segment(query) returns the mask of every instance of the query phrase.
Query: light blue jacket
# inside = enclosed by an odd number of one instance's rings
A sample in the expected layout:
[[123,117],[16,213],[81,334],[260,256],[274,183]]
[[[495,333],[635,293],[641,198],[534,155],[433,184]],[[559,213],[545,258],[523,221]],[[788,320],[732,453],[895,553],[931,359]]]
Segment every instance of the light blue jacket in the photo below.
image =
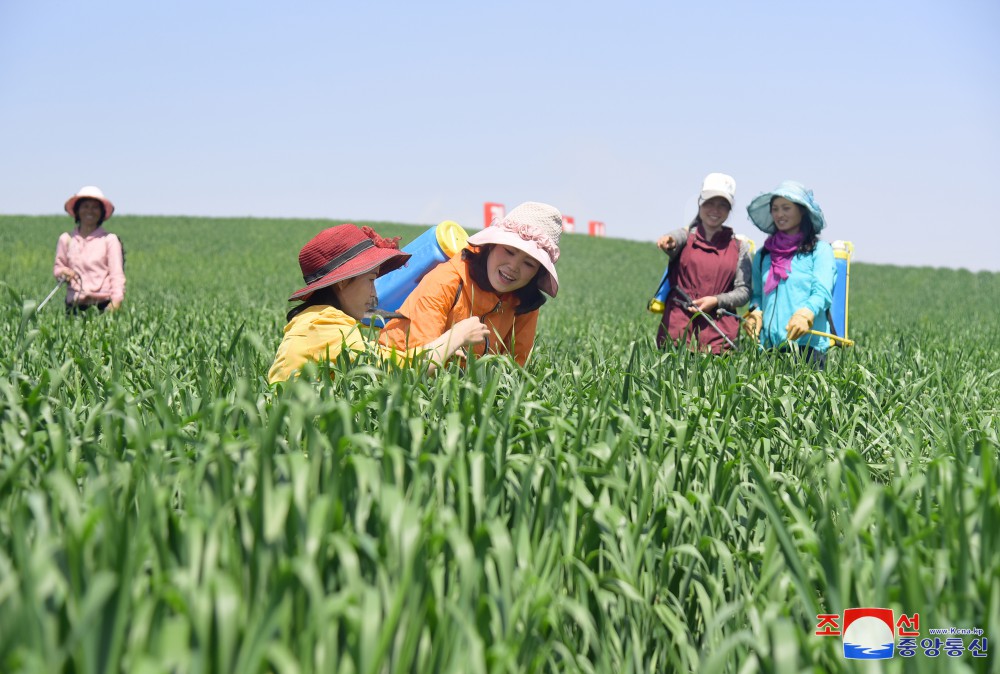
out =
[[[787,338],[785,327],[796,310],[803,308],[809,309],[815,316],[813,330],[830,333],[827,311],[832,302],[832,292],[836,275],[836,266],[832,247],[827,242],[819,241],[811,254],[798,254],[793,257],[788,278],[780,282],[774,292],[764,295],[763,286],[771,267],[771,254],[763,255],[763,247],[755,253],[752,269],[752,293],[751,302],[763,311],[763,324],[760,336],[761,343],[766,348],[772,348],[785,342]],[[830,346],[829,338],[808,334],[795,341],[800,345],[825,352]]]

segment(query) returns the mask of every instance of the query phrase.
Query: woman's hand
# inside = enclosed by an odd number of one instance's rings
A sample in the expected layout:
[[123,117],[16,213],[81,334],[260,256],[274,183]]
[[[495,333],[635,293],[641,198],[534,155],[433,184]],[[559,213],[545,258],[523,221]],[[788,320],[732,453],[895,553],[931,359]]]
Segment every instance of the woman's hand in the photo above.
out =
[[67,267],[62,271],[61,276],[62,279],[70,283],[76,282],[78,280],[79,276],[75,271]]
[[438,365],[445,362],[457,353],[466,345],[478,344],[486,340],[490,332],[490,328],[477,317],[472,317],[455,323],[452,328],[433,341],[425,345],[424,350],[430,355],[431,361],[428,372],[433,372]]
[[762,326],[762,311],[755,309],[754,310],[746,312],[743,317],[743,321],[742,325],[745,332],[755,340],[757,340]]
[[113,312],[118,310],[121,306],[121,302],[111,301],[107,309],[109,311]]
[[657,242],[658,247],[665,253],[671,251],[675,248],[677,244],[676,240],[671,235],[666,235],[661,237]]
[[794,341],[808,333],[811,329],[814,321],[814,313],[805,307],[796,311],[789,320],[786,326],[787,340]]
[[473,317],[457,322],[452,329],[452,339],[460,345],[469,345],[481,343],[487,338],[490,332],[490,328],[479,319],[480,318]]
[[692,301],[692,303],[700,312],[708,314],[714,311],[718,306],[718,300],[717,296],[705,296]]

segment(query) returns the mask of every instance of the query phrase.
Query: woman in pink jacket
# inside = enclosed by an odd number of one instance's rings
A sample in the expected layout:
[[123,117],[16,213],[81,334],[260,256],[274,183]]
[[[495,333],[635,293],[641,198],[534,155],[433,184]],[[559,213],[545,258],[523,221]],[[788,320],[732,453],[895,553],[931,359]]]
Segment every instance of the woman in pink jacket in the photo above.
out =
[[101,225],[113,215],[114,207],[98,187],[87,186],[82,188],[65,203],[65,211],[75,219],[76,225],[72,232],[62,234],[58,241],[53,272],[55,277],[68,283],[66,302],[67,314],[76,314],[95,306],[101,311],[119,309],[124,299],[125,287],[124,262],[121,244],[117,236],[106,231]]

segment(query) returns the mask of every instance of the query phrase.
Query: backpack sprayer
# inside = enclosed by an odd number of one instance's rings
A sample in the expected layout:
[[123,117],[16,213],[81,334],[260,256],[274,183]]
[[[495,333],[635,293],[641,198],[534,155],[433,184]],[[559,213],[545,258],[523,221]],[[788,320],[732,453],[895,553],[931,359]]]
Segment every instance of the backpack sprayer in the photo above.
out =
[[374,280],[379,307],[365,316],[362,322],[366,325],[376,322],[384,324],[387,320],[400,316],[396,312],[425,275],[432,269],[460,252],[466,245],[469,236],[458,223],[448,220],[430,228],[401,250],[412,255],[407,264]]
[[837,272],[833,282],[833,301],[826,315],[833,333],[810,330],[808,334],[829,338],[831,346],[841,346],[845,347],[854,346],[854,340],[847,339],[847,308],[850,297],[851,273],[851,257],[854,253],[854,244],[849,241],[833,241],[833,257]]
[[661,314],[665,312],[666,300],[671,288],[668,276],[669,272],[669,265],[664,271],[657,290],[653,298],[649,300],[647,307],[649,312]]
[[828,315],[832,333],[810,330],[809,333],[817,336],[830,338],[831,346],[852,347],[856,343],[848,338],[849,277],[850,261],[854,251],[853,242],[837,240],[832,243],[835,260],[836,273],[832,296],[832,303]]

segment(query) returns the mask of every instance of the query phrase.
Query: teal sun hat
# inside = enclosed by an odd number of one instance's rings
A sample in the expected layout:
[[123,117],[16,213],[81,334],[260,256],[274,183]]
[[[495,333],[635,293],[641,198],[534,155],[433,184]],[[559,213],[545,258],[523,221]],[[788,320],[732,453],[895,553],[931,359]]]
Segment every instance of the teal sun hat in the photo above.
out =
[[754,199],[747,208],[748,215],[755,226],[767,234],[773,234],[775,230],[775,225],[770,212],[770,202],[775,197],[781,197],[804,207],[808,210],[816,235],[825,228],[825,218],[819,205],[815,200],[813,192],[800,183],[795,181],[787,180],[782,182],[771,192],[762,194]]

